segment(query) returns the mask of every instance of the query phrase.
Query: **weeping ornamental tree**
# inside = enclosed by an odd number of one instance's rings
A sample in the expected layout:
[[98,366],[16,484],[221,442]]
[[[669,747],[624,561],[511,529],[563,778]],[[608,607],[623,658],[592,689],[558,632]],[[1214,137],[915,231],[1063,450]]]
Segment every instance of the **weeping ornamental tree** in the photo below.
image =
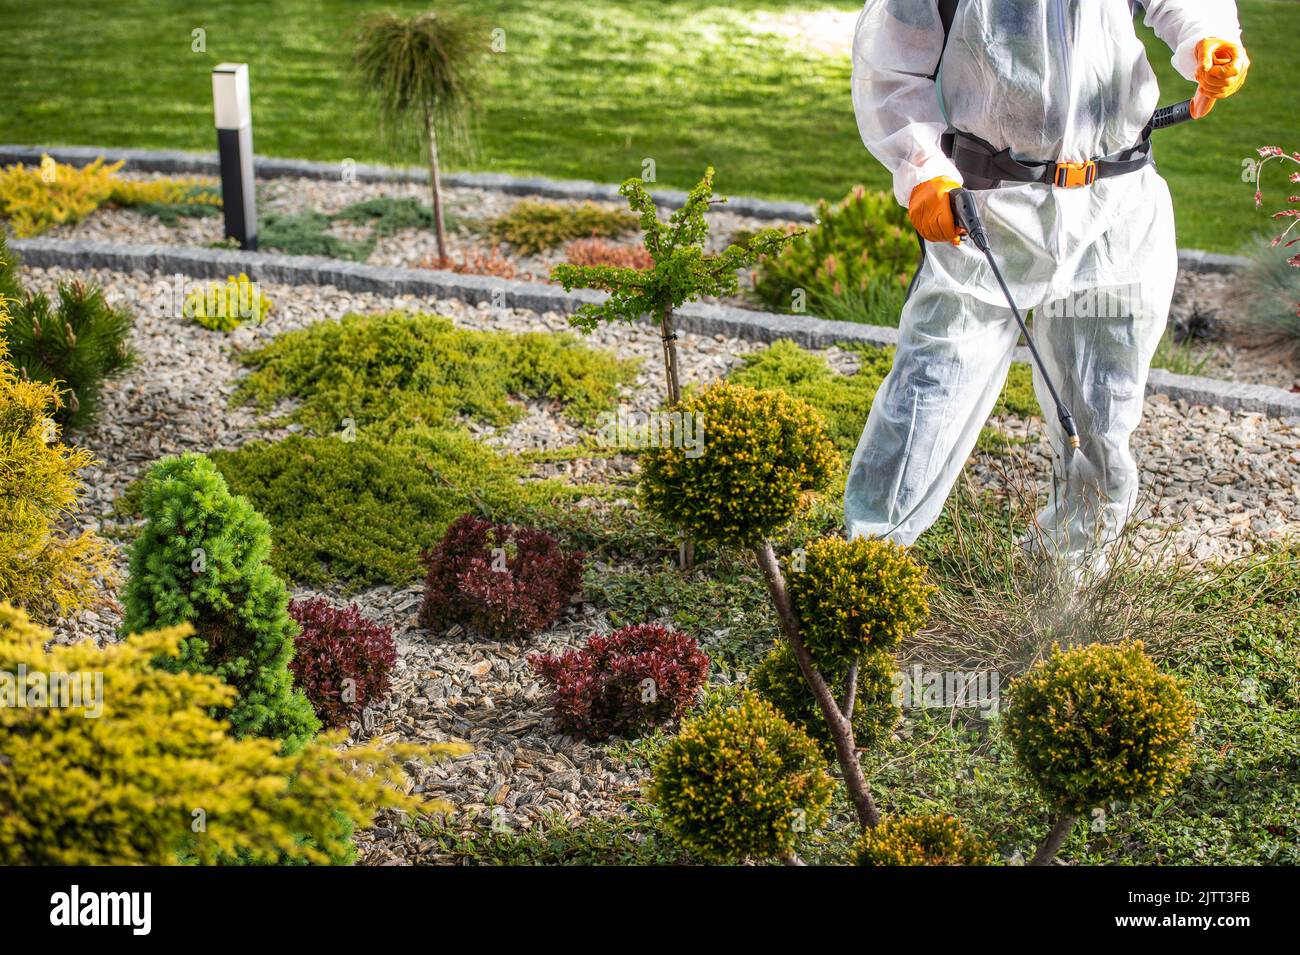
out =
[[397,149],[419,141],[427,151],[439,258],[448,259],[440,178],[440,147],[465,148],[469,146],[471,120],[482,98],[485,63],[490,52],[488,26],[479,19],[452,8],[405,17],[390,13],[375,13],[361,17],[353,33],[353,67],[361,86],[378,107],[381,125]]
[[713,198],[713,170],[711,166],[666,224],[658,219],[655,202],[639,178],[630,178],[621,185],[620,193],[628,199],[629,207],[638,214],[644,234],[643,244],[654,265],[645,270],[622,267],[557,265],[551,277],[569,291],[579,287],[597,289],[611,293],[603,304],[584,306],[571,317],[571,325],[590,332],[602,321],[636,321],[649,314],[660,326],[665,366],[668,403],[674,406],[681,398],[674,318],[675,308],[706,295],[725,296],[738,291],[737,271],[752,266],[761,256],[775,254],[801,233],[787,234],[777,229],[762,230],[745,244],[733,244],[717,255],[705,252],[704,243],[709,231],[705,215],[711,205],[726,200]]

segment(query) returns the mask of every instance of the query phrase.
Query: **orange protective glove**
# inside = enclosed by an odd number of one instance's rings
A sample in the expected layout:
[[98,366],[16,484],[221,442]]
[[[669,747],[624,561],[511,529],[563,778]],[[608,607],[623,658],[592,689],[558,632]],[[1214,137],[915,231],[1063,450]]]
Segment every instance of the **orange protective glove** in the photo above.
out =
[[1199,118],[1209,112],[1215,101],[1233,95],[1244,84],[1250,63],[1244,48],[1238,44],[1217,38],[1212,37],[1200,40],[1194,50],[1198,65],[1196,76],[1198,89],[1193,101],[1192,112],[1194,118]]
[[921,183],[915,187],[910,196],[908,211],[912,223],[922,238],[932,242],[950,242],[960,245],[960,237],[965,231],[959,229],[954,220],[949,194],[954,189],[961,188],[961,184],[947,177],[940,176]]

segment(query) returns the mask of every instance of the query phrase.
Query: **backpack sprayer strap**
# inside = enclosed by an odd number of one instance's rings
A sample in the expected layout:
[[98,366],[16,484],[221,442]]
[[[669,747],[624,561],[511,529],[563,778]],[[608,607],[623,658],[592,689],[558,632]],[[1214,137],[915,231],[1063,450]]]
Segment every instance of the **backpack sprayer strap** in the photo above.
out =
[[971,189],[988,189],[1007,183],[1039,182],[1065,188],[1090,185],[1098,179],[1134,172],[1151,162],[1151,146],[1148,127],[1139,144],[1109,156],[1077,163],[1023,161],[1012,158],[1009,149],[999,150],[981,138],[959,130],[950,130],[940,139],[943,150],[962,174],[965,186]]

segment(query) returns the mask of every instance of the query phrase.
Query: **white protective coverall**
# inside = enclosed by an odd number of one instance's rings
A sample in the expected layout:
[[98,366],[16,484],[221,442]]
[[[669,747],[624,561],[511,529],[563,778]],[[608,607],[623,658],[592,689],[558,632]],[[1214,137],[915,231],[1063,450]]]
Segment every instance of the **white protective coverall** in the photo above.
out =
[[[1135,31],[1129,0],[962,0],[946,46],[935,0],[868,0],[857,24],[853,50],[852,98],[862,138],[869,151],[892,172],[896,199],[906,207],[914,186],[938,176],[962,177],[940,148],[940,136],[950,125],[1026,161],[1082,161],[1108,156],[1135,145],[1158,103],[1158,84]],[[1058,465],[1057,490],[1039,518],[1048,542],[1063,557],[1081,559],[1094,541],[1112,539],[1132,511],[1140,479],[1128,442],[1140,418],[1149,363],[1163,333],[1177,270],[1173,212],[1167,185],[1152,166],[1073,189],[1031,182],[974,192],[996,257],[1022,314],[1034,308],[1033,338],[1081,435],[1081,451],[1070,451],[1037,367],[1033,378]],[[870,535],[910,544],[936,519],[1003,387],[1019,332],[985,259],[970,241],[930,244],[902,315],[894,367],[877,393],[851,467],[844,499],[849,536]],[[1208,36],[1241,42],[1236,6],[1231,0],[1145,0],[1145,22],[1174,50],[1173,65],[1187,80],[1196,81],[1195,44]],[[1067,467],[1067,454],[1083,454],[1087,465]]]

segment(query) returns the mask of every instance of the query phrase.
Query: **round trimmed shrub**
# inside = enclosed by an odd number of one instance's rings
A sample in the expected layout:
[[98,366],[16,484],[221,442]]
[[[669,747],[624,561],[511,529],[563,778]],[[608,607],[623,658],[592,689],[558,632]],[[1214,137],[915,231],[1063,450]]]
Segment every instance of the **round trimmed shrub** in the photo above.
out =
[[927,595],[934,589],[926,580],[925,568],[913,560],[905,548],[891,542],[860,537],[849,541],[830,536],[808,544],[801,569],[787,558],[785,570],[791,602],[797,615],[806,646],[821,670],[832,670],[868,653],[894,651],[905,635],[917,632],[928,616]]
[[288,612],[301,628],[294,641],[296,651],[289,664],[296,683],[306,693],[323,725],[329,728],[341,727],[358,718],[369,703],[384,696],[389,690],[391,673],[398,659],[392,628],[367,619],[356,604],[338,609],[321,597],[291,601]]
[[1081,813],[1114,800],[1135,801],[1167,794],[1186,773],[1191,763],[1194,707],[1175,678],[1160,673],[1139,641],[1116,644],[1095,644],[1062,651],[1059,647],[1012,684],[1004,724],[1018,762],[1050,804],[1061,811]]
[[593,634],[585,646],[553,657],[538,655],[529,658],[533,669],[551,685],[551,698],[557,721],[568,734],[598,741],[615,734],[633,737],[679,718],[693,703],[707,679],[710,661],[693,637],[660,625],[646,624],[625,627],[607,635]]
[[[820,747],[828,759],[834,756],[833,739],[820,708],[804,679],[794,652],[786,641],[780,639],[750,674],[749,685],[764,699],[771,703],[791,722],[805,731]],[[858,687],[852,722],[855,742],[860,748],[871,749],[886,741],[897,725],[901,714],[893,700],[895,661],[889,653],[877,652],[864,655],[859,661]],[[837,700],[843,700],[848,684],[848,666],[844,665],[822,674]]]
[[750,691],[743,691],[733,706],[706,709],[684,722],[677,736],[664,747],[655,766],[649,796],[661,809],[670,831],[687,848],[717,862],[734,862],[749,858],[777,858],[792,851],[800,834],[824,824],[834,786],[816,744],[773,706]]
[[984,841],[969,833],[955,817],[932,815],[888,819],[864,833],[855,846],[854,855],[856,864],[864,866],[981,866],[991,864],[992,851]]
[[644,457],[639,488],[647,510],[701,542],[750,545],[768,537],[799,513],[808,493],[823,490],[841,463],[822,418],[810,405],[781,391],[762,391],[721,381],[681,401],[672,411],[693,415],[703,435],[702,454],[685,447],[655,447]]

